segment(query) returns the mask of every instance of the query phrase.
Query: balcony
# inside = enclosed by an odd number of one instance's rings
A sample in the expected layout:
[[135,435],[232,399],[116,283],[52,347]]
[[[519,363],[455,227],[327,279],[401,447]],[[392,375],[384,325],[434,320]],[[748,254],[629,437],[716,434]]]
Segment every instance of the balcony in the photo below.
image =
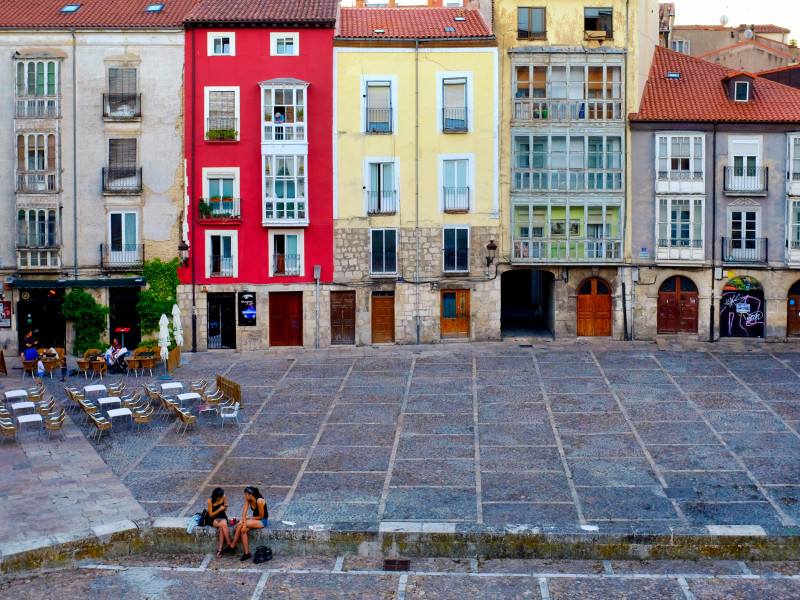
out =
[[142,167],[103,167],[102,172],[102,189],[105,194],[138,194],[142,192]]
[[514,100],[514,119],[518,121],[582,121],[586,122],[621,121],[623,117],[622,108],[622,102],[618,99],[601,100],[595,99],[589,99],[573,101],[518,98]]
[[274,262],[273,269],[273,276],[295,276],[300,275],[300,262],[301,256],[298,254],[275,254],[273,258]]
[[368,214],[372,215],[381,214],[396,214],[396,192],[392,190],[375,191],[369,190],[366,192],[367,198]]
[[390,251],[372,251],[371,256],[371,274],[376,275],[385,275],[390,274],[392,275],[397,273],[397,259],[396,252]]
[[443,187],[444,211],[450,213],[464,213],[469,211],[470,203],[470,187]]
[[58,271],[61,267],[61,249],[59,244],[59,247],[52,246],[48,247],[35,247],[29,246],[16,248],[17,258],[17,265],[20,270],[44,272],[45,271]]
[[622,169],[616,170],[599,171],[593,170],[557,170],[535,169],[512,169],[512,191],[546,190],[555,192],[564,191],[622,191]]
[[366,108],[366,133],[371,134],[389,134],[393,133],[392,128],[392,108]]
[[766,264],[768,260],[768,238],[746,238],[748,239],[723,237],[722,240],[722,254],[723,262],[734,263],[762,264]]
[[302,120],[302,115],[297,115],[297,122],[286,122],[278,123],[274,122],[270,119],[265,121],[263,128],[263,142],[306,142],[305,129],[305,124]]
[[728,166],[724,168],[724,183],[723,190],[726,195],[738,195],[765,196],[768,192],[768,167],[746,167]]
[[58,182],[58,170],[43,170],[41,171],[17,171],[16,190],[19,193],[37,193],[46,192],[50,193],[59,192],[60,188]]
[[442,110],[442,131],[446,133],[465,133],[468,131],[467,116],[467,107],[444,107]]
[[669,261],[702,262],[704,259],[704,245],[702,239],[688,239],[677,238],[673,239],[658,239],[657,242],[655,261]]
[[141,118],[141,94],[131,93],[126,93],[122,94],[103,94],[103,117],[112,120],[128,120]]
[[308,216],[306,210],[306,202],[305,198],[300,198],[283,200],[272,198],[266,198],[264,204],[264,210],[262,222],[262,226],[279,227],[288,227],[307,226],[309,222]]
[[622,258],[622,239],[541,239],[537,240],[523,239],[513,239],[513,263],[536,263],[556,261],[578,263],[586,263],[619,262]]
[[55,97],[46,97],[24,98],[17,97],[15,112],[15,118],[57,118],[60,114],[59,98]]
[[144,254],[144,244],[100,244],[101,266],[104,271],[139,271],[143,269],[145,252]]
[[198,204],[198,209],[201,219],[241,219],[241,213],[240,208],[241,202],[240,198],[222,197],[217,196],[208,198],[201,198]]
[[207,119],[206,130],[205,137],[207,141],[216,142],[232,142],[238,140],[238,119],[231,117],[216,117]]
[[656,182],[656,193],[663,193],[684,194],[695,193],[700,194],[705,192],[705,183],[703,171],[676,170],[674,171],[658,171]]
[[233,258],[229,256],[215,255],[211,255],[209,258],[209,264],[210,268],[209,277],[233,277]]

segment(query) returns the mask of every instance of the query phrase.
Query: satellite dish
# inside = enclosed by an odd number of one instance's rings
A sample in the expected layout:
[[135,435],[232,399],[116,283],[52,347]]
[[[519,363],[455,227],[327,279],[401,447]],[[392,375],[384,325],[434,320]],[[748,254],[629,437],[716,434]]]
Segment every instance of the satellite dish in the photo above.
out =
[[750,29],[746,29],[743,34],[745,39],[747,40],[751,40],[753,38],[754,34],[752,30]]
[[729,19],[726,15],[722,14],[719,20],[720,23],[723,27],[727,25],[729,21]]

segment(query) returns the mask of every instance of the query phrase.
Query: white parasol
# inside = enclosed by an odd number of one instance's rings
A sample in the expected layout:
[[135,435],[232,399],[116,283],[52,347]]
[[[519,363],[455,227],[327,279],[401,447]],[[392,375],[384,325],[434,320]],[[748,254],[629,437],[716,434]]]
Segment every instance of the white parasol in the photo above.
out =
[[172,311],[173,321],[173,333],[176,345],[180,348],[182,347],[184,342],[183,337],[183,329],[182,327],[180,310],[177,304],[174,304]]
[[167,316],[162,314],[159,321],[159,344],[161,348],[160,355],[161,359],[166,361],[169,351],[168,347],[170,342],[169,323]]

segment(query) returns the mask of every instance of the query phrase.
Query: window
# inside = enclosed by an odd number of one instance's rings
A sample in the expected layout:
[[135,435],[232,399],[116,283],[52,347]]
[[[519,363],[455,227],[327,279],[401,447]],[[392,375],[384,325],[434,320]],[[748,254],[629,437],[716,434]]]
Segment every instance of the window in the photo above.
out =
[[442,115],[442,130],[445,132],[465,132],[468,130],[467,123],[467,78],[447,78],[442,80],[442,96],[443,100]]
[[206,140],[211,141],[236,141],[238,137],[238,117],[239,113],[238,100],[238,88],[206,88]]
[[276,276],[295,276],[301,274],[300,266],[301,256],[298,247],[298,234],[275,234],[272,236],[272,260],[273,270],[272,274]]
[[299,33],[286,33],[282,32],[278,33],[274,32],[270,34],[270,54],[274,56],[295,56],[299,55]]
[[658,178],[674,180],[703,179],[704,170],[703,163],[703,152],[704,135],[680,135],[678,136],[657,136],[657,142]]
[[760,242],[759,237],[759,212],[756,210],[747,211],[737,210],[729,210],[730,257],[736,259],[746,259],[748,260],[757,258],[760,254],[759,249]]
[[514,105],[514,120],[537,120],[541,119],[558,120],[605,121],[622,119],[622,86],[621,67],[616,65],[543,65],[530,63],[515,65],[513,73]]
[[675,199],[659,198],[658,204],[657,243],[659,247],[684,247],[703,248],[703,200],[681,198]]
[[137,140],[133,138],[109,139],[108,167],[103,169],[103,188],[105,192],[141,192],[141,170],[137,165]]
[[240,204],[239,167],[227,167],[225,168],[203,168],[203,196],[201,200],[205,203],[199,207],[201,218],[228,218],[241,216]]
[[745,102],[748,100],[749,86],[749,82],[745,81],[735,81],[735,101],[740,102]]
[[17,192],[57,191],[58,187],[56,160],[56,139],[54,134],[28,134],[26,135],[17,135]]
[[677,52],[686,54],[690,54],[690,42],[687,40],[674,40],[671,42],[672,50]]
[[126,118],[136,117],[141,115],[137,90],[137,68],[110,67],[108,72],[109,78],[108,93],[104,99],[104,117]]
[[267,155],[263,157],[264,163],[264,186],[265,192],[264,221],[307,221],[306,206],[306,189],[305,156],[299,155]]
[[392,117],[391,90],[391,82],[387,81],[368,81],[366,87],[366,104],[365,108],[366,116],[366,132],[379,134],[388,133],[392,133],[393,128]]
[[66,4],[61,10],[60,12],[65,13],[73,13],[77,11],[82,5],[83,4]]
[[789,241],[791,249],[800,249],[800,201],[791,201],[790,218],[790,239]]
[[371,274],[395,274],[397,271],[397,231],[394,229],[373,229],[371,232]]
[[605,38],[613,38],[613,10],[610,8],[584,8],[584,30],[588,32],[605,32]]
[[238,237],[238,232],[233,231],[205,230],[206,254],[206,277],[238,277],[238,259],[237,255]]
[[367,214],[392,214],[396,212],[396,200],[395,171],[393,162],[368,162],[368,178],[366,187],[367,203]]
[[546,8],[534,8],[522,7],[518,9],[518,39],[546,39]]
[[208,32],[208,56],[235,56],[235,32]]
[[27,247],[54,247],[57,245],[56,226],[56,210],[18,210],[18,235],[17,246],[22,248]]
[[305,85],[292,87],[276,87],[271,86],[262,86],[262,105],[264,117],[263,136],[263,142],[305,142],[305,106],[306,90]]
[[550,190],[555,191],[578,190],[622,190],[622,153],[620,136],[553,135],[549,136],[523,135],[516,134],[514,138],[513,155],[513,190]]
[[156,3],[152,4],[149,4],[145,10],[147,12],[159,12],[163,9],[164,5],[163,3]]
[[137,140],[134,138],[125,138],[121,139],[109,139],[109,151],[108,160],[109,168],[114,169],[128,169],[136,167],[137,157]]
[[792,181],[800,181],[800,136],[797,136],[790,138],[790,177]]
[[107,263],[119,265],[137,263],[140,259],[140,247],[138,243],[137,214],[133,212],[123,212],[115,213],[111,212],[109,216],[109,239],[108,254],[103,257]]
[[444,244],[443,261],[443,268],[444,272],[469,272],[469,228],[464,227],[452,228],[445,228],[443,231]]
[[469,161],[465,159],[457,159],[455,160],[442,160],[442,169],[444,210],[460,212],[470,210],[469,165]]

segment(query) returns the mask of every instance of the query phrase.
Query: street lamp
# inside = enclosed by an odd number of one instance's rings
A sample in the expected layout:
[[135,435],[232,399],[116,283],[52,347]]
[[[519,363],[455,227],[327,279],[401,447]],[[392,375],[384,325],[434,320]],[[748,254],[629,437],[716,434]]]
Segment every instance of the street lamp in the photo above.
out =
[[187,267],[189,260],[189,253],[190,247],[185,241],[181,241],[178,247],[179,258],[183,267]]
[[487,252],[487,256],[485,257],[487,269],[488,269],[490,265],[494,262],[496,250],[497,250],[497,246],[492,239],[486,247]]

